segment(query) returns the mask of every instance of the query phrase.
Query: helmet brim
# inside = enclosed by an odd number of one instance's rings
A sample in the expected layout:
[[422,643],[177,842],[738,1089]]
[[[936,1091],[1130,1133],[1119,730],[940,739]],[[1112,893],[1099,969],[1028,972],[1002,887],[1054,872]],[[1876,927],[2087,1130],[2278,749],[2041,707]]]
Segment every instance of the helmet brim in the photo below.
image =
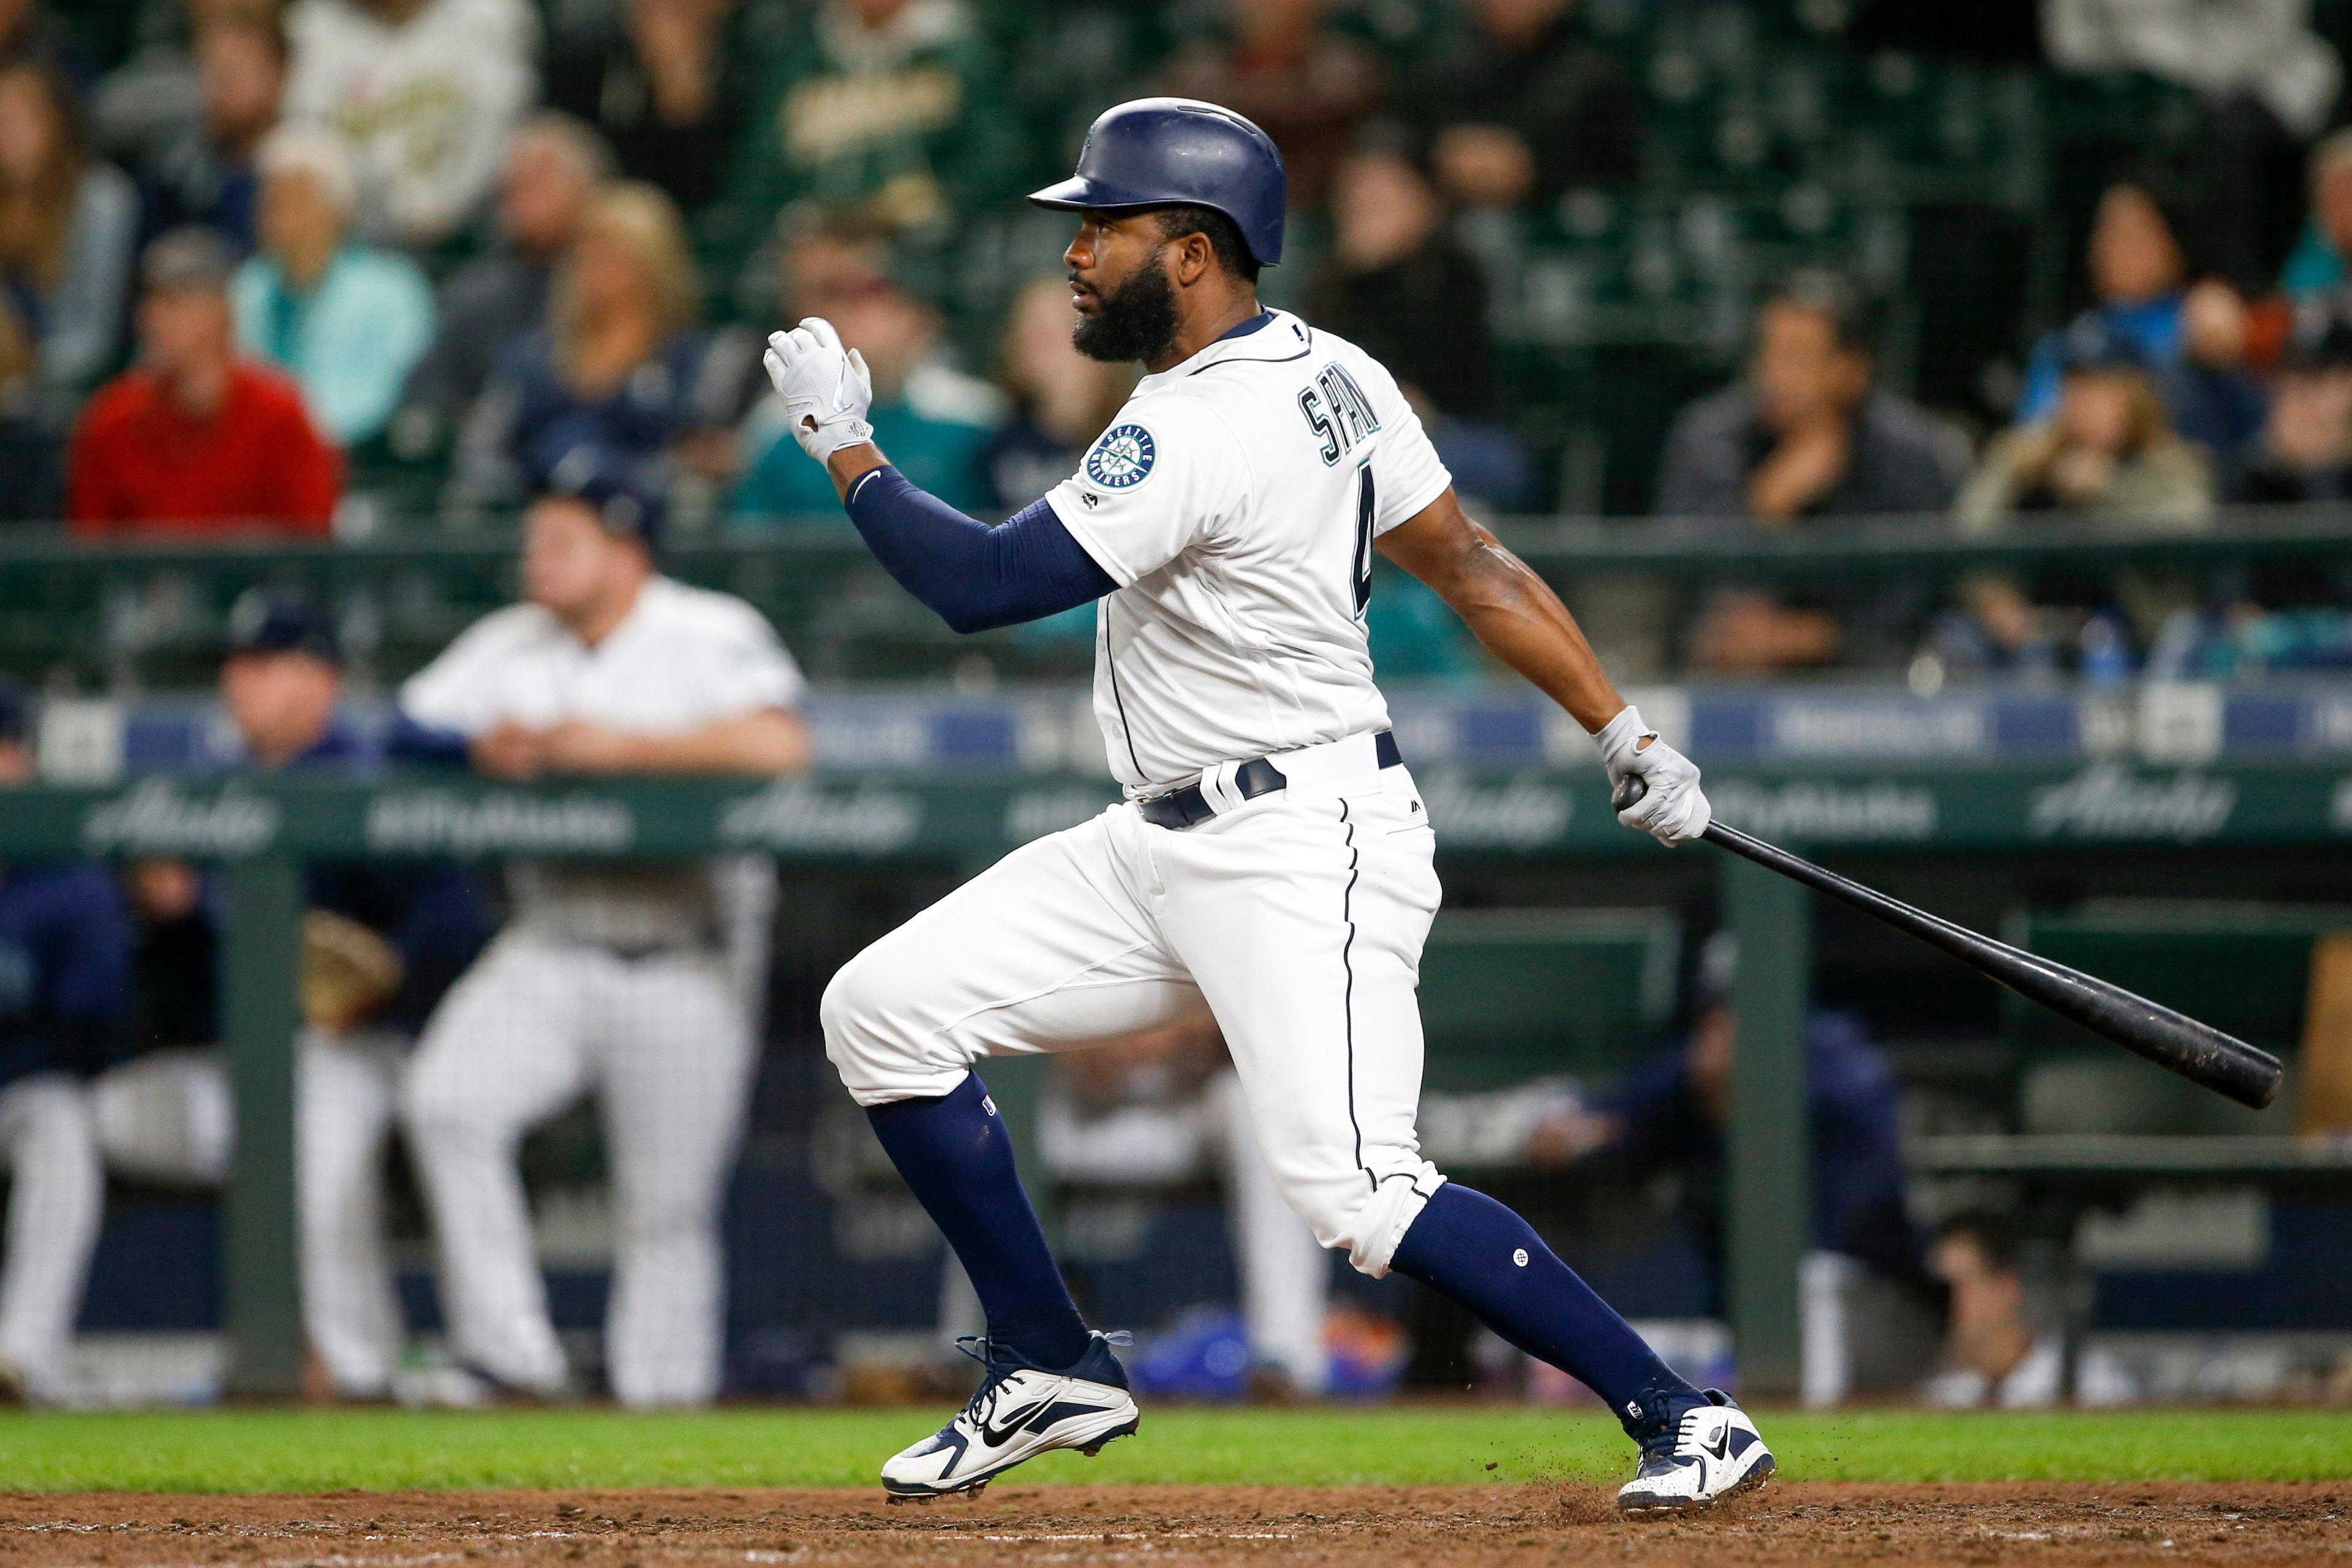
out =
[[1045,208],[1070,211],[1123,211],[1181,204],[1165,196],[1152,197],[1081,174],[1030,193],[1026,200]]

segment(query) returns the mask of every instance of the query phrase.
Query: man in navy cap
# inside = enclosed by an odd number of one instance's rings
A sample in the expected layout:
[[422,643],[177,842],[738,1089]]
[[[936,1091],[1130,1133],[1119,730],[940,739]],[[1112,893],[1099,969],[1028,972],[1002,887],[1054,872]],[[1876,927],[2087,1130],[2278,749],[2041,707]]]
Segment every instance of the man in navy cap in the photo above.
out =
[[[410,1047],[437,1001],[487,941],[487,916],[477,879],[459,868],[393,861],[314,864],[307,870],[300,994],[304,1022],[298,1059],[297,1163],[304,1326],[328,1390],[345,1399],[388,1397],[402,1331],[380,1215],[383,1157]],[[219,693],[248,767],[262,772],[371,772],[381,758],[370,734],[341,717],[342,653],[333,620],[301,595],[256,590],[234,606],[225,645]],[[228,1124],[229,1090],[224,1064],[212,1056],[169,1053],[120,1068],[100,1087],[100,1127],[110,1157],[126,1167],[216,1180],[226,1146],[196,1131]],[[158,879],[150,866],[137,882],[144,903],[159,885],[188,889],[181,916],[211,921],[194,875]]]
[[252,764],[269,771],[292,763],[350,760],[363,750],[354,733],[336,721],[343,684],[341,642],[332,620],[307,596],[257,590],[242,597],[231,611],[220,678],[221,700]]
[[[55,1400],[69,1391],[67,1355],[102,1215],[103,1173],[92,1126],[87,1081],[117,1045],[129,985],[129,926],[119,891],[105,869],[86,862],[0,868],[0,1158],[10,1173],[5,1261],[0,1261],[0,1400]],[[0,788],[26,784],[34,772],[29,697],[19,684],[0,675]]]
[[[1559,1165],[1603,1150],[1613,1150],[1645,1170],[1672,1167],[1685,1177],[1680,1217],[1715,1264],[1722,1258],[1727,1184],[1725,1147],[1738,1021],[1734,1004],[1738,943],[1728,931],[1717,931],[1700,951],[1692,1031],[1685,1042],[1654,1053],[1606,1090],[1547,1118],[1531,1131],[1528,1155],[1536,1165]],[[1885,1053],[1869,1037],[1864,1020],[1850,1012],[1822,1009],[1810,1013],[1805,1025],[1806,1081],[1811,1168],[1811,1218],[1813,1247],[1854,1260],[1897,1285],[1928,1290],[1924,1238],[1909,1218],[1900,1147],[1899,1088]],[[1722,1280],[1709,1280],[1709,1295],[1720,1299]]]
[[[472,874],[451,866],[355,862],[313,866],[308,875],[303,934],[303,1036],[299,1061],[298,1160],[305,1321],[310,1342],[334,1393],[353,1399],[384,1397],[397,1357],[401,1325],[380,1217],[383,1157],[409,1050],[436,1002],[488,940],[481,892]],[[334,623],[316,603],[297,595],[271,594],[250,596],[234,613],[219,689],[253,765],[262,771],[365,768],[373,750],[337,715],[342,689],[341,652]]]
[[[2311,302],[2297,310],[2279,365],[2267,421],[2252,448],[2224,478],[2226,498],[2235,503],[2338,504],[2352,499],[2352,321],[2340,306]],[[2296,563],[2293,570],[2302,573],[2306,563]]]

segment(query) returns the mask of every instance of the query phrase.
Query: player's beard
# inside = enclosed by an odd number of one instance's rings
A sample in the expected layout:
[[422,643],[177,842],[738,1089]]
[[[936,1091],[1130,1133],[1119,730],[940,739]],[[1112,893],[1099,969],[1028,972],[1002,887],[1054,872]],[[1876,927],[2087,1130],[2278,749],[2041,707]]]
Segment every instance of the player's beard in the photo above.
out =
[[1097,292],[1096,311],[1080,315],[1072,331],[1072,346],[1088,358],[1107,363],[1157,362],[1173,346],[1179,325],[1178,305],[1160,249],[1156,247],[1130,278],[1109,292]]

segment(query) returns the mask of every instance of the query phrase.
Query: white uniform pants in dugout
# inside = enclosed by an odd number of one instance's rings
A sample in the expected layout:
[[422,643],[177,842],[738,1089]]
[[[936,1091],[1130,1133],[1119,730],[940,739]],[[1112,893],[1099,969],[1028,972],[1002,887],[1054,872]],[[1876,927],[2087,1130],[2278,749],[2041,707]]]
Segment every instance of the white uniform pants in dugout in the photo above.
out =
[[23,1078],[0,1089],[0,1158],[10,1171],[5,1264],[0,1266],[0,1351],[36,1396],[55,1395],[66,1384],[66,1362],[102,1217],[104,1178],[84,1083],[62,1074],[45,1073]]
[[1130,804],[1019,849],[860,954],[834,978],[822,1005],[828,1053],[853,1096],[866,1107],[951,1092],[980,1058],[1066,1050],[1166,1022],[1207,1004],[1223,1031],[1276,1186],[1325,1247],[1344,1247],[1359,1270],[1382,1275],[1398,1243],[1443,1177],[1420,1155],[1414,1122],[1423,1068],[1423,1039],[1415,995],[1420,953],[1440,897],[1427,814],[1404,767],[1378,768],[1369,735],[1274,760],[1292,783],[1181,832],[1146,824]]
[[724,1309],[720,1214],[756,1062],[750,1012],[719,954],[662,953],[635,958],[512,932],[495,942],[434,1014],[410,1072],[403,1104],[411,1149],[432,1215],[443,1272],[443,1297],[459,1355],[506,1383],[546,1390],[561,1384],[566,1366],[550,1319],[516,1155],[521,1135],[593,1089],[599,1100],[614,1191],[615,1266],[604,1333],[613,1393],[625,1405],[698,1404],[715,1394],[720,1373]]
[[[310,1343],[337,1394],[359,1399],[386,1396],[400,1356],[402,1326],[382,1216],[385,1143],[393,1126],[398,1089],[412,1042],[395,1030],[365,1028],[340,1035],[306,1027],[299,1037],[296,1059],[296,1163],[303,1322]],[[226,1178],[236,1137],[234,1097],[226,1054],[218,1048],[173,1048],[149,1053],[107,1070],[91,1086],[92,1114],[100,1152],[113,1171],[134,1179],[176,1185],[219,1186]]]

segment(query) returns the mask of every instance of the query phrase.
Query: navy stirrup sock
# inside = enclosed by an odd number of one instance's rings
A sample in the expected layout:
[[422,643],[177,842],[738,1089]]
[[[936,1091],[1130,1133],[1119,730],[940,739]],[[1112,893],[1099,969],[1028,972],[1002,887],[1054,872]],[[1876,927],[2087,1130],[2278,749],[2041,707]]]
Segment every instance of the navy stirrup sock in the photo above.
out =
[[1551,1251],[1522,1217],[1493,1198],[1451,1181],[1440,1186],[1395,1249],[1391,1268],[1431,1287],[1471,1311],[1500,1336],[1526,1352],[1569,1373],[1595,1390],[1622,1422],[1635,1418],[1641,1397],[1659,1390],[1686,1392],[1688,1387],[1601,1298]]
[[898,1101],[868,1109],[869,1122],[903,1178],[945,1236],[984,1305],[991,1340],[1049,1371],[1069,1367],[1087,1352],[1091,1339],[1049,1250],[1018,1176],[1006,1128],[975,1073],[943,1098]]

